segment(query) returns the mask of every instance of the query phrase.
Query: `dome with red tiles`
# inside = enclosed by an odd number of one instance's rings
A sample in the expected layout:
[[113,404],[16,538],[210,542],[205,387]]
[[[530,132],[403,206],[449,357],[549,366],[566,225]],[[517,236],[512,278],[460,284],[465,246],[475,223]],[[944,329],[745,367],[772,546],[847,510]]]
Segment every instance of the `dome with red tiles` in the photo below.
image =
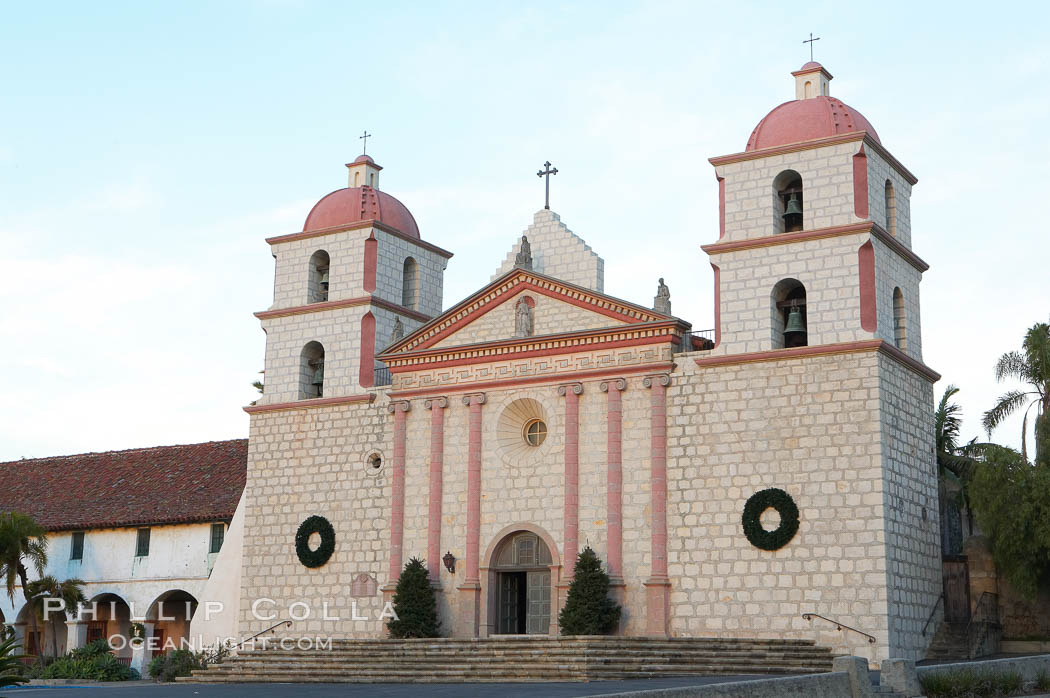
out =
[[332,192],[317,202],[310,212],[303,226],[303,231],[314,231],[331,228],[346,227],[365,221],[374,221],[393,229],[410,238],[420,239],[419,229],[413,216],[406,206],[393,196],[375,188],[380,167],[368,155],[362,155],[348,165],[351,183],[367,182],[373,185],[352,186]]
[[786,145],[853,132],[866,132],[878,143],[879,137],[873,126],[860,112],[828,94],[828,85],[832,76],[821,64],[811,61],[792,73],[796,80],[796,100],[779,105],[767,114],[757,125],[750,136],[745,151],[752,151]]

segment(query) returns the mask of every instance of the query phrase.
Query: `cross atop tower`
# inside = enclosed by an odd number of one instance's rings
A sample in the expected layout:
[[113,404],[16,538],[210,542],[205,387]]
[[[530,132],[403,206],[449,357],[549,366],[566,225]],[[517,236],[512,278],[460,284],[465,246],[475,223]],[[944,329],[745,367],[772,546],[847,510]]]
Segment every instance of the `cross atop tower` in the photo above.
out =
[[537,172],[537,177],[546,177],[545,186],[545,204],[544,208],[550,210],[549,201],[549,189],[550,175],[556,175],[558,172],[557,168],[552,169],[550,161],[546,161],[544,164],[545,169]]
[[804,44],[808,43],[810,48],[811,54],[810,61],[812,62],[814,60],[813,53],[813,42],[821,39],[818,37],[814,38],[812,32],[810,32],[808,40],[802,40]]
[[373,135],[369,134],[366,129],[360,137],[359,135],[359,139],[363,140],[363,149],[362,154],[367,154],[367,139]]

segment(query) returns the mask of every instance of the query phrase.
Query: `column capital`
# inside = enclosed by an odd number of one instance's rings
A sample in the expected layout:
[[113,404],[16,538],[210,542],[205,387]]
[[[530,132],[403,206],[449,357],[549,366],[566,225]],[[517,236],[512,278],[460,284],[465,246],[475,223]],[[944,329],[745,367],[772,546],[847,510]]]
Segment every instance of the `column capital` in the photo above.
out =
[[644,377],[642,382],[644,387],[648,388],[652,388],[654,384],[658,384],[661,386],[666,387],[670,385],[671,379],[670,375],[665,373],[657,374],[646,376]]
[[392,413],[401,412],[407,413],[411,408],[411,403],[407,400],[397,400],[389,403],[387,407],[388,411]]
[[608,392],[612,388],[618,391],[623,391],[626,389],[627,383],[626,379],[622,378],[617,378],[601,382],[599,387],[602,392]]
[[583,391],[583,384],[579,382],[574,382],[572,383],[562,384],[557,387],[557,394],[564,397],[570,389],[574,395],[581,395]]
[[482,392],[472,393],[464,395],[462,399],[463,404],[469,406],[474,404],[481,405],[485,404],[486,400],[486,394]]
[[443,409],[449,407],[449,399],[445,396],[441,396],[439,397],[429,398],[425,400],[424,405],[425,409],[429,409],[438,408]]

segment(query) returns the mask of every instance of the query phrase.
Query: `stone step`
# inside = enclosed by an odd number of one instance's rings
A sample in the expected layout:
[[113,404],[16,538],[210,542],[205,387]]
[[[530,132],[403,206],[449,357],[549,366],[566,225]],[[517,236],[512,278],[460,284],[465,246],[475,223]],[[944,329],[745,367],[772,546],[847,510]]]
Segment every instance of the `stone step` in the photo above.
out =
[[550,650],[528,649],[512,651],[481,650],[467,653],[443,648],[417,649],[405,649],[370,652],[364,651],[297,649],[248,650],[236,655],[240,659],[286,657],[335,657],[343,659],[375,659],[379,658],[402,659],[438,659],[468,655],[474,657],[552,657],[567,656],[585,658],[657,656],[689,658],[711,656],[730,657],[831,658],[831,651],[826,649],[798,650],[757,649],[711,650],[665,650],[661,648],[621,650],[599,648],[582,650],[559,648]]
[[756,666],[744,672],[738,670],[728,671],[719,665],[699,666],[687,671],[677,667],[654,665],[641,670],[623,671],[582,672],[569,670],[553,672],[546,669],[540,672],[533,666],[507,670],[501,667],[490,671],[395,671],[391,670],[361,671],[350,673],[343,671],[320,672],[316,671],[268,671],[221,674],[210,671],[196,672],[186,680],[223,683],[234,682],[274,682],[365,683],[388,682],[392,683],[411,682],[545,682],[556,681],[561,682],[690,676],[751,674],[797,674],[816,673],[811,670],[801,671],[789,668],[764,669]]
[[474,640],[443,639],[411,640],[332,640],[331,650],[283,649],[275,648],[246,650],[187,679],[209,683],[250,682],[335,682],[346,683],[509,682],[573,681],[729,674],[802,674],[830,671],[832,658],[831,650],[806,640],[719,639],[577,638],[509,638]]

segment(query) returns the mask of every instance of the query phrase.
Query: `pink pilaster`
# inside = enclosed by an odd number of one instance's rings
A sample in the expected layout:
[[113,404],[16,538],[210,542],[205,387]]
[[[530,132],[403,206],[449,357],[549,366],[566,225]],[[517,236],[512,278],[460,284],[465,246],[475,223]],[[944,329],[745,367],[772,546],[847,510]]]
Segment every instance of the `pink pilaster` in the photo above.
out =
[[465,559],[465,574],[464,583],[458,587],[461,595],[460,619],[461,627],[457,634],[468,637],[477,637],[479,633],[481,587],[479,569],[481,489],[482,425],[482,406],[486,400],[484,392],[463,396],[463,403],[469,407],[467,481],[467,529]]
[[397,401],[389,404],[388,409],[394,416],[393,439],[393,455],[391,467],[392,489],[388,581],[388,586],[395,585],[400,575],[402,567],[404,518],[405,486],[406,430],[407,414],[411,406],[408,401]]
[[647,604],[647,634],[657,636],[667,636],[669,632],[669,612],[670,582],[668,577],[667,550],[668,537],[666,512],[667,496],[667,465],[666,389],[670,382],[670,376],[666,374],[644,377],[643,385],[651,390],[651,570],[650,577],[645,581]]
[[[625,379],[619,378],[611,381],[605,381],[600,384],[601,391],[607,393],[607,552],[611,597],[622,606],[626,601],[625,586],[622,574],[622,393],[627,384]],[[622,634],[626,619],[622,615],[617,634]]]
[[610,577],[613,583],[622,582],[622,392],[626,387],[626,380],[620,378],[600,383],[600,389],[607,394],[607,490],[608,568]]
[[439,397],[425,400],[424,406],[431,411],[431,429],[429,483],[427,561],[429,575],[432,583],[440,584],[441,561],[440,557],[443,485],[444,410],[449,404],[447,397]]
[[[565,397],[564,467],[564,544],[563,553],[568,570],[574,569],[578,551],[579,499],[579,396],[583,391],[582,383],[574,383],[557,387],[558,394]],[[564,578],[565,583],[571,580],[571,573]]]

